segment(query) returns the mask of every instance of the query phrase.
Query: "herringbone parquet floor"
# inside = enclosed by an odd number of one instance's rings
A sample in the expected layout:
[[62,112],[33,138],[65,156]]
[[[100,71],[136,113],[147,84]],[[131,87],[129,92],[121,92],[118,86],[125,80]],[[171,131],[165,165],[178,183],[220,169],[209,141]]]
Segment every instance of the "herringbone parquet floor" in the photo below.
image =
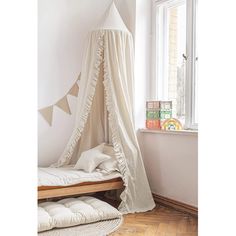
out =
[[144,213],[130,214],[124,216],[124,222],[122,226],[115,232],[111,236],[154,236],[197,236],[198,220],[194,217],[184,213],[179,212],[173,209],[158,205],[157,205],[155,209],[149,212]]

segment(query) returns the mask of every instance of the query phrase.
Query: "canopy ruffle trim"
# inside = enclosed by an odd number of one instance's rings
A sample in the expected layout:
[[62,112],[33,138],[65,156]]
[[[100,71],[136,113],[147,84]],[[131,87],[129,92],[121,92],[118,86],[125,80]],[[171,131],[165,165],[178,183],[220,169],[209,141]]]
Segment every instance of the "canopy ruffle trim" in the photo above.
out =
[[[99,30],[98,42],[98,46],[96,55],[96,59],[92,81],[91,80],[89,91],[86,100],[83,113],[81,115],[78,126],[73,133],[71,140],[65,151],[57,163],[50,166],[53,167],[60,167],[69,164],[74,151],[83,131],[89,115],[95,93],[98,77],[99,79],[100,67],[104,61],[104,79],[103,83],[105,88],[106,104],[109,115],[108,114],[109,123],[112,135],[112,141],[116,157],[118,162],[118,166],[121,173],[125,188],[120,197],[122,201],[119,207],[120,212],[124,214],[129,213],[131,209],[128,209],[127,201],[128,189],[128,176],[130,176],[129,170],[127,164],[124,154],[119,135],[117,118],[115,110],[115,105],[113,101],[111,83],[111,77],[109,74],[108,66],[105,59],[103,57],[105,48],[104,47],[104,35],[106,30]],[[98,31],[95,32],[98,33]]]
[[96,88],[97,82],[99,75],[100,70],[100,66],[103,61],[104,43],[104,33],[102,30],[98,38],[98,46],[96,56],[96,60],[94,68],[93,76],[88,93],[85,104],[83,112],[82,112],[80,117],[78,126],[74,131],[72,135],[71,140],[72,140],[66,148],[66,152],[62,154],[61,158],[59,159],[57,163],[56,163],[50,166],[53,167],[60,167],[69,164],[74,151],[83,131],[87,121],[89,113],[90,113],[94,95],[95,95]]
[[104,82],[103,82],[105,90],[106,98],[106,104],[109,115],[108,114],[109,125],[112,135],[112,142],[117,160],[119,169],[122,175],[122,180],[123,178],[125,188],[123,192],[121,193],[120,197],[122,201],[119,207],[120,212],[124,213],[124,214],[129,212],[127,208],[126,199],[127,199],[128,189],[128,169],[126,161],[121,143],[119,135],[119,132],[117,128],[118,126],[117,117],[114,107],[115,109],[115,104],[114,104],[111,91],[112,91],[111,84],[111,78],[109,74],[107,64],[105,59],[104,62]]

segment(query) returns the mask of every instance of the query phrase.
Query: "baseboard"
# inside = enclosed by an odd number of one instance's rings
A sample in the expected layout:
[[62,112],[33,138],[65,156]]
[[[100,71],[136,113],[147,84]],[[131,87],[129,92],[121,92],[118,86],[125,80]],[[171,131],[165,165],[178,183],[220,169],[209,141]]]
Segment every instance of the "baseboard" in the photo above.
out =
[[155,194],[153,194],[153,197],[155,202],[160,204],[163,205],[174,208],[174,209],[191,214],[195,216],[198,216],[198,208],[175,200]]

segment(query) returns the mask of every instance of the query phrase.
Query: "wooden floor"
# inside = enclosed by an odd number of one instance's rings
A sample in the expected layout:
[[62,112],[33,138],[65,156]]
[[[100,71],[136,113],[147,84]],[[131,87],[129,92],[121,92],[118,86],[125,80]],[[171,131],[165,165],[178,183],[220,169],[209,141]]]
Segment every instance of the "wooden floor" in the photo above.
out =
[[157,205],[155,209],[152,211],[144,213],[130,214],[124,216],[124,222],[122,226],[115,232],[111,236],[143,236],[197,236],[198,220],[194,217],[187,214],[176,211],[173,209],[158,205]]

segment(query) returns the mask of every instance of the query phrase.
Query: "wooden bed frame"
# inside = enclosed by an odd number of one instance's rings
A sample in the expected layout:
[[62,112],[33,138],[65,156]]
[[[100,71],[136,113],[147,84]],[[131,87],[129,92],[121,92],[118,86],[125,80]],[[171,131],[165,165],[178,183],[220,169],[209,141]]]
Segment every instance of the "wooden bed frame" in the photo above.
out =
[[123,187],[123,182],[121,178],[116,178],[114,179],[105,181],[93,182],[86,182],[79,184],[67,186],[42,186],[38,187],[38,200],[43,199],[58,197],[69,196],[73,195],[98,192],[117,189],[122,189]]

